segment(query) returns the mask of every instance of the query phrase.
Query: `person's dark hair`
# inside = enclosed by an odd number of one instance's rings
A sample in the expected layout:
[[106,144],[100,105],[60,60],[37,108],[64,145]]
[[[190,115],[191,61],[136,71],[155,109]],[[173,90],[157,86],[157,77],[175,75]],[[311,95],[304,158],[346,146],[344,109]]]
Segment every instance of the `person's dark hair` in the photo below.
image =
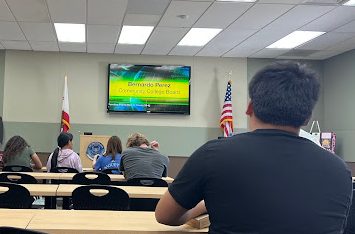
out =
[[267,66],[256,74],[249,83],[249,93],[255,116],[265,123],[282,126],[286,126],[299,127],[307,123],[312,114],[312,111],[318,99],[320,85],[317,74],[312,70],[308,69],[305,65],[293,62],[280,62]]
[[6,143],[3,155],[3,160],[5,164],[6,162],[8,157],[12,157],[21,152],[27,147],[29,146],[25,140],[25,139],[20,136],[17,135],[12,137]]
[[111,137],[110,137],[107,144],[106,151],[104,155],[105,156],[111,155],[113,161],[114,159],[115,161],[115,155],[119,153],[120,155],[122,152],[122,144],[120,138],[117,136],[113,136]]
[[66,145],[71,141],[73,140],[73,136],[71,133],[65,132],[61,132],[57,139],[57,148],[53,151],[51,161],[51,169],[57,167],[58,159],[59,150]]

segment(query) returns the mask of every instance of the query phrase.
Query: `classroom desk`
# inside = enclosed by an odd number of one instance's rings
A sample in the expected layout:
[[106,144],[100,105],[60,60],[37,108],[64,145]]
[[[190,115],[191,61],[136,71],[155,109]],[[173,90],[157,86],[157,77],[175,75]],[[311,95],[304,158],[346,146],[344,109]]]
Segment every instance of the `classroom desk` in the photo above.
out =
[[[29,190],[31,196],[56,196],[58,187],[60,185],[54,184],[21,184],[21,185]],[[4,187],[0,187],[0,191],[5,191]]]
[[0,226],[7,226],[21,228],[26,228],[27,226],[30,222],[34,215],[33,211],[31,210],[16,210],[15,212],[11,212],[13,211],[9,209],[0,209]]
[[[108,174],[112,182],[113,181],[119,181],[121,182],[126,181],[126,180],[123,175],[117,174]],[[61,174],[60,177],[61,180],[72,180],[73,176],[77,173],[58,173]],[[162,179],[166,181],[168,183],[172,183],[174,179],[170,177],[163,177]]]
[[[126,191],[128,194],[130,198],[153,198],[160,199],[164,194],[167,190],[167,187],[155,187],[135,186],[114,186],[122,189]],[[78,187],[84,185],[66,184],[60,184],[57,190],[57,196],[72,196],[72,193],[74,189]],[[100,193],[100,190],[98,190],[97,194],[105,194],[105,192]]]
[[[94,171],[94,169],[89,167],[90,168],[82,168],[84,172],[87,172]],[[37,171],[47,172],[47,168],[46,167],[42,167],[42,168],[38,170],[34,170]]]
[[[61,233],[70,234],[98,233],[105,234],[122,233],[126,234],[131,233],[138,234],[158,234],[167,233],[182,234],[194,232],[201,233],[208,233],[208,229],[197,229],[185,224],[181,226],[175,227],[168,226],[157,223],[155,219],[154,212],[115,211],[105,211],[71,210],[36,210],[27,227],[29,229],[46,232],[53,234]],[[17,211],[12,210],[11,213],[16,213]],[[3,213],[0,209],[0,214]],[[7,211],[6,214],[11,212]]]
[[[42,180],[55,179],[59,179],[60,177],[60,173],[51,173],[35,172],[17,172],[20,173],[27,174],[32,176],[36,178],[38,180]],[[1,173],[12,173],[10,172],[0,172]]]

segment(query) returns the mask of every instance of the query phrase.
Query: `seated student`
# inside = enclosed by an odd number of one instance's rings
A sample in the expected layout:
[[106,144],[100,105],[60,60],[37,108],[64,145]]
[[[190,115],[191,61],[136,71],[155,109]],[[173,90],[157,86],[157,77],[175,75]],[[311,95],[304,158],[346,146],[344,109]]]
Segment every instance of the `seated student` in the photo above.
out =
[[42,164],[38,156],[21,136],[12,136],[8,141],[5,146],[4,152],[3,155],[4,166],[18,165],[21,166],[31,167],[31,161],[32,159],[34,169],[40,169],[42,168]]
[[123,151],[120,166],[120,170],[124,172],[124,176],[127,180],[135,178],[161,178],[167,176],[167,171],[169,160],[167,156],[163,155],[158,151],[159,145],[157,141],[152,141],[150,144],[145,136],[139,133],[133,133],[128,139],[126,145],[127,149]]
[[73,146],[73,136],[71,133],[65,132],[61,132],[57,139],[58,146],[54,151],[49,157],[47,163],[47,172],[51,172],[51,168],[60,167],[67,167],[76,169],[78,172],[82,172],[82,168],[81,161],[79,155],[72,150]]
[[122,144],[120,138],[116,136],[112,136],[108,141],[105,154],[101,156],[100,155],[97,161],[95,156],[93,163],[95,171],[102,171],[108,169],[115,169],[111,172],[115,174],[120,174],[120,170],[119,169],[121,158],[122,148]]
[[342,159],[320,147],[309,140],[298,136],[301,125],[306,125],[311,116],[313,108],[318,98],[320,84],[315,73],[299,63],[278,63],[268,66],[256,74],[249,83],[249,92],[250,100],[246,112],[249,117],[250,132],[235,135],[231,137],[208,142],[193,153],[159,202],[155,212],[158,222],[170,225],[179,225],[207,211],[211,222],[208,233],[250,233],[267,234],[275,233],[300,234],[343,233],[352,198],[352,180],[351,173]]

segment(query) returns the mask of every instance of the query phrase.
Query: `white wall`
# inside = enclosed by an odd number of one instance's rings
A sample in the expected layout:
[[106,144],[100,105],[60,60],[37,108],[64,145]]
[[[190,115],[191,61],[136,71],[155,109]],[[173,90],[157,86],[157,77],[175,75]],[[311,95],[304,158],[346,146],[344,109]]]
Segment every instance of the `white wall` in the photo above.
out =
[[[245,112],[247,101],[247,72],[246,59],[189,57],[169,56],[117,55],[69,53],[34,52],[22,51],[7,51],[5,61],[3,119],[8,122],[28,122],[59,123],[60,119],[61,101],[65,74],[68,74],[68,82],[71,123],[92,124],[105,124],[191,127],[218,127],[221,108],[223,101],[228,78],[227,74],[232,70],[232,84],[234,116],[237,128],[247,128],[247,120]],[[169,115],[148,115],[108,114],[106,110],[107,88],[107,67],[109,63],[158,64],[171,64],[188,65],[192,67],[191,90],[191,116]]]

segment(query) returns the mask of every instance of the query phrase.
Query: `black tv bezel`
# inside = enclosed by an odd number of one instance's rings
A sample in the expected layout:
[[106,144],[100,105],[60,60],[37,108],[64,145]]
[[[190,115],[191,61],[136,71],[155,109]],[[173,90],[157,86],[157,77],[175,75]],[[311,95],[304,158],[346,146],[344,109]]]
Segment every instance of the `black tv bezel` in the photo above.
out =
[[[154,114],[175,115],[183,115],[185,116],[190,115],[191,111],[191,66],[185,65],[180,65],[160,64],[134,64],[126,63],[128,64],[122,63],[110,63],[108,64],[107,75],[107,99],[106,101],[107,113],[112,114],[110,113],[129,114]],[[110,78],[110,67],[112,64],[119,65],[123,65],[144,66],[158,67],[165,66],[174,66],[189,67],[189,103],[188,112],[176,112],[156,111],[118,111],[110,110],[109,107],[109,98]]]

